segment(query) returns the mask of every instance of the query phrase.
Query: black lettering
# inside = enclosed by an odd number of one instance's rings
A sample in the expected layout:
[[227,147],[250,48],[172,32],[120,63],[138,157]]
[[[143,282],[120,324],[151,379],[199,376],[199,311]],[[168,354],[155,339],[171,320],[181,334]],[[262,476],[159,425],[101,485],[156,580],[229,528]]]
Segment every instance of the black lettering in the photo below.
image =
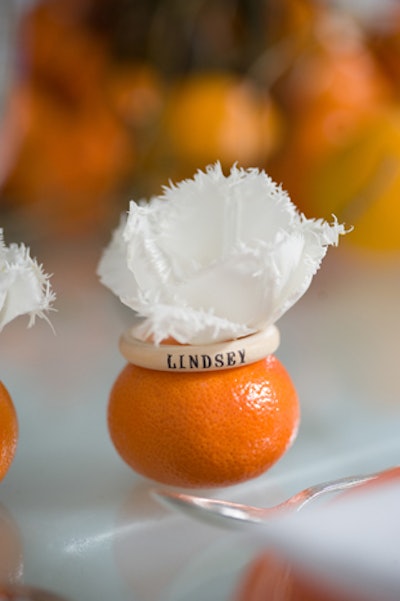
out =
[[235,352],[232,351],[227,353],[227,365],[231,366],[236,364],[235,357]]
[[167,364],[169,369],[176,369],[176,363],[171,361],[173,356],[171,354],[167,354]]
[[189,355],[189,369],[198,368],[199,364],[199,362],[198,355]]
[[221,353],[219,353],[215,355],[215,366],[220,367],[222,367],[224,364],[223,354]]
[[209,368],[211,365],[212,364],[211,359],[209,355],[203,355],[205,354],[201,355],[202,359],[202,366],[205,370],[205,368]]
[[241,349],[243,350],[238,350],[238,353],[240,357],[240,363],[245,363],[245,349]]
[[186,369],[186,368],[183,362],[184,358],[184,355],[179,355],[180,359],[180,366],[179,364],[180,369]]

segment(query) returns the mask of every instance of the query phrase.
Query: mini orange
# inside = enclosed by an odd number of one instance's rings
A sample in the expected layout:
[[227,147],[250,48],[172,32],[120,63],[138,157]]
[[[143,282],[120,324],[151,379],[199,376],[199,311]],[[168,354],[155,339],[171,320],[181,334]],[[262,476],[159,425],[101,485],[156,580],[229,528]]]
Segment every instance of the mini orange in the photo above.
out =
[[13,460],[16,450],[18,435],[18,424],[16,412],[11,398],[7,390],[0,380],[0,480],[2,480],[6,474]]
[[162,371],[127,364],[116,380],[111,391],[108,412],[108,423],[111,438],[118,452],[128,465],[146,477],[166,484],[184,487],[208,487],[232,485],[258,476],[271,467],[289,447],[296,435],[299,421],[299,405],[296,390],[286,370],[275,355],[270,354],[265,359],[230,369],[186,373]]

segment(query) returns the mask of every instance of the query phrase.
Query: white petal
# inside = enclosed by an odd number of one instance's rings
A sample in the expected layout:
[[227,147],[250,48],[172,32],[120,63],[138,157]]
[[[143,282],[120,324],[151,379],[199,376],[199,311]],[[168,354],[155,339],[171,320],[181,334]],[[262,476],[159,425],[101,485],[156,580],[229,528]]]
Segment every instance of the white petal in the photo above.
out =
[[43,272],[42,268],[35,260],[30,257],[29,249],[22,245],[11,244],[8,248],[4,242],[3,233],[0,228],[0,332],[10,321],[19,316],[27,313],[30,317],[29,325],[33,325],[36,316],[46,318],[45,313],[50,310],[55,297],[51,289],[48,275]]
[[157,304],[147,307],[147,317],[135,329],[135,336],[143,340],[152,339],[156,345],[164,339],[170,336],[184,345],[189,339],[191,344],[205,344],[211,341],[221,341],[238,338],[249,334],[253,331],[242,324],[236,324],[226,319],[216,316],[211,312],[196,310],[190,307],[168,306]]
[[139,292],[139,288],[132,272],[129,270],[127,258],[127,246],[123,237],[123,233],[125,228],[126,220],[121,220],[119,227],[114,231],[111,242],[103,254],[99,263],[97,271],[101,282],[115,293],[126,304],[130,306],[130,299],[135,298]]
[[335,221],[331,224],[318,220],[307,219],[299,213],[287,194],[266,174],[255,169],[244,170],[234,166],[225,178],[219,163],[197,173],[192,180],[186,180],[164,189],[163,195],[139,206],[131,202],[128,218],[115,233],[100,262],[99,271],[102,282],[144,318],[137,334],[145,338],[151,335],[157,342],[170,335],[182,342],[208,342],[241,336],[272,324],[305,293],[329,246],[338,244],[338,236],[345,233],[344,227]]

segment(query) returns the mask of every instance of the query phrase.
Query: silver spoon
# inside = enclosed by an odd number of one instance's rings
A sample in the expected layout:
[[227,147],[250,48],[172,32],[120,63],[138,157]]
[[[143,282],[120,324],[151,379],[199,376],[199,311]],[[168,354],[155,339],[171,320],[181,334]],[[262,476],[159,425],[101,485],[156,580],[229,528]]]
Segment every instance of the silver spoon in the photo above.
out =
[[150,492],[154,498],[169,508],[181,511],[196,519],[219,526],[233,528],[241,525],[258,524],[268,520],[274,514],[281,511],[291,510],[298,511],[311,501],[323,495],[346,490],[375,479],[384,472],[378,472],[369,475],[345,477],[312,486],[301,491],[279,504],[272,507],[257,507],[216,499],[199,497],[189,494],[173,491],[156,489]]

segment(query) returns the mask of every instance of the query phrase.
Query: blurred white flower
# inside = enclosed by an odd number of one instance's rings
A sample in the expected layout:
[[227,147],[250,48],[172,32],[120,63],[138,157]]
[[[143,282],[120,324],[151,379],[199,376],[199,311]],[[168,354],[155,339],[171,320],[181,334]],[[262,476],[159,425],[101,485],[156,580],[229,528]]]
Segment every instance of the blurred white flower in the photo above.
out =
[[19,245],[13,244],[7,247],[4,242],[3,231],[0,227],[0,332],[10,321],[19,316],[27,313],[30,317],[28,327],[32,326],[36,316],[46,318],[45,313],[50,309],[55,296],[51,289],[49,278],[35,259],[31,259],[29,249],[23,244]]
[[265,172],[254,169],[245,170],[234,166],[226,177],[218,163],[196,173],[193,179],[165,187],[163,195],[153,198],[147,203],[130,203],[128,215],[122,219],[100,261],[98,268],[99,279],[143,319],[135,329],[135,336],[144,340],[151,337],[156,344],[170,335],[181,343],[199,344],[237,338],[264,328],[273,323],[305,293],[330,244],[337,246],[339,235],[345,233],[344,225],[306,218],[299,213],[287,194]]

